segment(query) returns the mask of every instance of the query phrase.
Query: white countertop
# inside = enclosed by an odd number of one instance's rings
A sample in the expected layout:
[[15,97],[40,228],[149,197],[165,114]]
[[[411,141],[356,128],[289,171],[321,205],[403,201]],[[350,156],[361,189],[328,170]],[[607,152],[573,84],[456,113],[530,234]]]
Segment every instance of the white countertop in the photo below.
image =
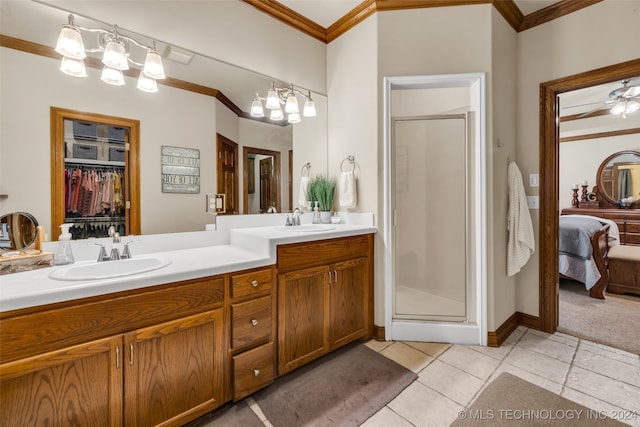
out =
[[[336,224],[334,229],[326,231],[313,231],[303,232],[286,230],[278,226],[254,227],[231,229],[229,235],[230,244],[223,244],[142,254],[138,256],[154,256],[169,259],[170,264],[160,269],[132,275],[106,279],[79,281],[64,281],[52,279],[48,276],[52,271],[69,266],[56,266],[0,276],[0,311],[6,311],[141,288],[271,265],[276,263],[276,245],[322,240],[378,232],[374,226]],[[72,265],[91,264],[95,261],[80,261]],[[134,259],[136,256],[135,245],[132,249]],[[167,234],[166,239],[172,239],[172,234]],[[137,238],[144,241],[145,235]]]

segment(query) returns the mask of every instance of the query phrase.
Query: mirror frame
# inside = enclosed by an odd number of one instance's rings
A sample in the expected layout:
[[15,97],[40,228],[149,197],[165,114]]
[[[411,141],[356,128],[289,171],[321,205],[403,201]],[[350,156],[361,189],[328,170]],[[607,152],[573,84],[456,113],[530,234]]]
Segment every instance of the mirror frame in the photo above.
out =
[[[38,238],[38,228],[39,224],[37,220],[33,215],[26,212],[11,212],[1,216],[0,219],[7,219],[7,223],[15,216],[29,220],[31,224],[31,230],[29,230],[33,239],[26,243],[23,236],[22,229],[15,231],[12,226],[10,237],[17,235],[20,236],[20,243],[24,243],[24,245],[19,247],[14,247],[15,239],[11,238],[7,239],[11,242],[11,247],[8,248],[0,247],[0,252],[24,251],[35,245]],[[10,224],[11,226],[16,224]]]
[[[141,235],[140,208],[140,165],[139,156],[140,122],[136,120],[93,113],[88,113],[55,107],[51,107],[50,114],[51,148],[50,152],[51,162],[51,227],[55,229],[66,221],[64,197],[59,196],[65,194],[65,180],[64,176],[65,164],[65,143],[64,120],[73,120],[86,121],[130,128],[129,141],[130,147],[127,161],[125,167],[125,174],[128,178],[128,182],[125,182],[125,188],[128,193],[127,199],[130,203],[130,208],[125,210],[125,217],[128,228],[127,235]],[[57,233],[51,232],[51,240],[57,240]]]
[[[609,203],[618,206],[618,201],[614,200],[610,195],[605,192],[601,180],[602,173],[607,166],[610,161],[619,156],[624,155],[633,155],[637,156],[640,161],[640,152],[633,150],[625,150],[614,153],[606,158],[601,164],[598,169],[596,177],[596,183],[598,191],[597,193],[598,197],[603,199]],[[640,205],[640,200],[638,200],[630,206],[633,207]]]
[[281,158],[280,160],[281,154],[279,151],[274,151],[255,147],[243,146],[243,213],[248,214],[249,207],[248,206],[248,186],[249,154],[255,154],[271,156],[274,158],[274,184],[277,189],[275,196],[276,206],[275,206],[278,212],[282,212],[281,207]]

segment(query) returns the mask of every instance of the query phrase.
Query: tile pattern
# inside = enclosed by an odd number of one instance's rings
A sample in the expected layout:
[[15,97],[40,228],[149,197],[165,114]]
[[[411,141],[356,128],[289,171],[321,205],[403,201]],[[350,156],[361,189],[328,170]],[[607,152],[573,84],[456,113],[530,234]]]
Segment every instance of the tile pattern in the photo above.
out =
[[[458,412],[467,408],[486,386],[502,372],[508,372],[551,391],[595,411],[600,411],[629,425],[640,427],[640,356],[560,333],[550,334],[520,326],[507,339],[500,348],[427,343],[396,342],[383,344],[373,341],[366,343],[369,347],[417,372],[420,377],[392,401],[364,423],[364,427],[448,426],[458,417]],[[415,350],[423,352],[421,357]]]
[[[418,378],[395,398],[364,423],[363,427],[403,427],[448,426],[456,420],[459,412],[470,406],[483,389],[502,372],[507,372],[578,403],[594,411],[599,411],[632,426],[640,427],[640,356],[560,333],[550,334],[519,326],[499,348],[433,343],[409,342],[387,342],[369,341],[367,346],[418,374]],[[267,427],[273,427],[253,399],[249,398],[250,406]]]

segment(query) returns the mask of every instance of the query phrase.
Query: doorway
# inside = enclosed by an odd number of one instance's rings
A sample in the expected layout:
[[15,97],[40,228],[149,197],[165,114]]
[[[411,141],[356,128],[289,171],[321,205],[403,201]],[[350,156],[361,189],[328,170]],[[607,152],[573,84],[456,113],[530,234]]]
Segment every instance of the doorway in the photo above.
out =
[[266,213],[270,207],[275,208],[277,212],[281,212],[281,153],[277,151],[245,146],[243,150],[243,211],[245,214],[252,213]]
[[216,167],[217,173],[217,193],[225,194],[225,207],[224,214],[235,214],[239,213],[238,198],[238,185],[237,166],[238,144],[220,134],[217,134],[217,163]]
[[559,120],[559,94],[596,85],[603,84],[640,75],[640,58],[630,61],[546,82],[540,85],[541,100],[540,135],[540,191],[541,202],[539,236],[548,236],[540,239],[539,302],[539,312],[540,330],[550,333],[556,332],[559,317],[558,308],[559,297],[558,248],[557,240],[559,224],[558,208],[559,192],[558,186],[559,146],[559,132],[557,124]]
[[[478,74],[390,77],[384,78],[384,194],[383,237],[385,244],[384,270],[385,304],[385,339],[486,345],[486,179],[485,74]],[[459,111],[434,113],[443,106],[436,98],[443,96],[455,96],[461,98]],[[457,236],[443,242],[447,230]],[[425,303],[416,304],[418,294]],[[437,298],[442,304],[431,304]]]

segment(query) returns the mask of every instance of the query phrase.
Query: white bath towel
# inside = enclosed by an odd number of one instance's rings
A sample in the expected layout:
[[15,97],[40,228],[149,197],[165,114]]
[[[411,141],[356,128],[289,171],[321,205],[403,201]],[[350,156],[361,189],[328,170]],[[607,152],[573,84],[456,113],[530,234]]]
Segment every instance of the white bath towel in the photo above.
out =
[[309,177],[307,176],[301,176],[300,181],[299,194],[299,198],[298,202],[299,206],[303,208],[307,208],[308,206],[307,199],[307,195],[309,183]]
[[339,206],[342,208],[355,208],[357,204],[356,189],[356,183],[355,176],[352,170],[345,172],[341,172],[340,176],[339,185]]
[[525,189],[523,184],[521,172],[515,162],[511,162],[508,167],[508,196],[509,200],[507,229],[508,227],[507,270],[508,276],[512,276],[519,272],[524,265],[528,262],[530,255],[534,253],[535,249],[535,238],[530,214],[527,203]]

